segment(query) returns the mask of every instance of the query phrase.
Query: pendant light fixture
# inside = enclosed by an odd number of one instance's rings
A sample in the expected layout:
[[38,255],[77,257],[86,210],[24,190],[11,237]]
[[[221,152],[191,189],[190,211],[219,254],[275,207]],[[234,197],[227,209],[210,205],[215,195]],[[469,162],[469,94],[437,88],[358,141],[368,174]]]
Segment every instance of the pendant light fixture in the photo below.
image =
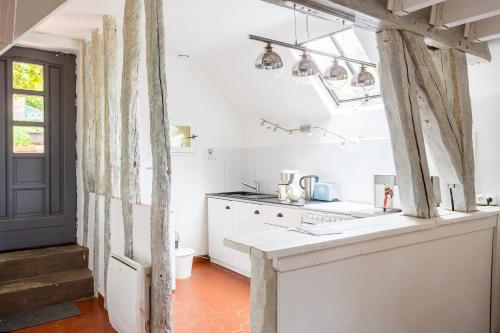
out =
[[[306,51],[303,51],[301,57],[295,64],[292,69],[292,75],[297,83],[309,83],[309,80],[307,78],[318,74],[319,72],[318,66]],[[309,24],[309,12],[306,17],[306,27],[307,37],[310,41]],[[294,6],[295,33],[296,44],[297,46],[297,32],[296,10]]]
[[[339,65],[337,57],[335,58],[331,66],[328,67],[325,71],[323,78],[328,86],[334,89],[343,87],[346,83],[348,79],[348,74],[347,69],[343,66]],[[342,34],[342,42],[340,52],[342,56],[344,53],[344,34]],[[342,24],[342,30],[346,29],[345,28],[345,22],[343,19]]]
[[318,67],[314,61],[311,58],[304,50],[301,56],[301,57],[301,58],[293,67],[292,71],[292,75],[297,78],[301,78],[308,77],[315,75],[319,72]]
[[370,90],[374,87],[375,83],[375,79],[373,75],[369,72],[367,71],[365,66],[363,65],[362,64],[360,71],[356,74],[353,77],[351,81],[351,85],[354,91],[367,95]]
[[332,65],[328,67],[323,75],[323,79],[325,80],[326,84],[332,88],[339,88],[343,87],[346,83],[348,79],[348,73],[345,67],[338,64],[338,60],[336,58],[332,64]]
[[267,43],[264,50],[258,57],[255,63],[255,67],[258,72],[264,76],[270,78],[276,78],[280,76],[283,70],[283,62],[281,57],[275,52],[274,52],[270,43]]

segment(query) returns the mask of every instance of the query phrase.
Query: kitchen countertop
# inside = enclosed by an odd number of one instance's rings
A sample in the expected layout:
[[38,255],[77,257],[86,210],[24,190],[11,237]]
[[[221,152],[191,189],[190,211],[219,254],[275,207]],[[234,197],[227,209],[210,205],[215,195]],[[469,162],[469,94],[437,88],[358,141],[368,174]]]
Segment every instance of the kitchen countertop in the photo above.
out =
[[223,241],[226,246],[245,253],[250,253],[252,249],[256,249],[263,253],[266,259],[273,259],[286,256],[296,255],[308,252],[348,245],[390,236],[394,236],[434,228],[445,225],[500,215],[500,208],[494,207],[480,207],[478,211],[471,213],[465,213],[439,210],[439,216],[431,219],[419,219],[397,214],[387,215],[343,221],[334,223],[336,229],[340,234],[320,236],[312,236],[285,229],[254,233],[249,235],[229,237]]
[[387,215],[401,213],[398,211],[383,211],[382,209],[374,208],[372,204],[340,201],[334,202],[328,202],[312,200],[306,200],[302,199],[297,202],[283,201],[279,201],[277,197],[261,199],[253,199],[231,196],[232,191],[225,193],[219,193],[207,194],[207,197],[234,201],[245,202],[255,204],[261,204],[277,206],[287,206],[287,207],[319,212],[349,215],[358,218],[362,218],[381,215]]
[[[306,206],[310,207],[318,204],[325,203],[320,201],[306,200],[302,199],[296,202],[286,201],[281,201],[277,199],[277,195],[272,198],[254,199],[246,198],[239,196],[231,196],[230,192],[226,193],[214,193],[206,194],[207,197],[234,201],[245,202],[256,204],[263,204],[274,205],[287,206],[291,208],[303,208]],[[269,196],[273,196],[270,193]]]

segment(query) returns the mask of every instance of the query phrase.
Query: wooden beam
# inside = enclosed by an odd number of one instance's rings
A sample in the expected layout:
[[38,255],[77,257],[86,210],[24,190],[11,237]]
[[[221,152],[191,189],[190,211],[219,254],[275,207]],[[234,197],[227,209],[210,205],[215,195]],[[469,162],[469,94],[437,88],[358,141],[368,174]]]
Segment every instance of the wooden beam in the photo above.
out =
[[434,8],[430,23],[437,27],[450,28],[481,20],[500,15],[500,1],[496,0],[483,0],[479,1],[463,0],[447,0],[447,1],[438,5]]
[[355,25],[375,31],[380,31],[390,29],[411,31],[428,39],[435,47],[455,48],[484,60],[491,61],[491,56],[489,48],[486,43],[473,43],[464,38],[463,33],[463,27],[454,28],[443,31],[436,29],[429,23],[429,11],[425,10],[415,12],[409,15],[403,17],[395,16],[388,10],[386,1],[374,0],[291,0],[285,2],[281,0],[263,0],[263,1],[290,8],[289,3],[296,3],[305,6],[311,5],[324,8],[324,11],[329,10],[334,10],[355,16]]
[[[104,153],[105,161],[104,166],[105,198],[104,231],[104,284],[105,296],[107,293],[107,277],[111,248],[111,202],[114,192],[119,184],[116,175],[118,169],[117,164],[116,154],[118,143],[118,123],[117,116],[119,112],[118,108],[116,84],[118,78],[117,71],[117,32],[116,21],[112,17],[105,15],[103,19],[104,69],[104,96],[105,100],[104,125]],[[106,296],[105,300],[109,299]]]
[[251,259],[251,295],[250,318],[251,332],[276,333],[277,331],[277,273],[273,266],[273,261],[264,258],[264,253],[253,248],[250,255]]
[[[468,69],[466,55],[459,51],[452,49],[430,51],[436,65],[439,73],[444,83],[446,93],[453,120],[457,123],[459,138],[459,143],[461,147],[461,171],[459,183],[449,184],[444,197],[442,194],[443,201],[442,206],[450,208],[453,206],[455,210],[467,212],[476,211],[476,205],[474,173],[475,167],[473,147],[472,118],[472,109],[469,88]],[[453,193],[453,202],[451,202],[450,193]]]
[[125,249],[124,250],[125,255],[133,260],[133,204],[140,202],[139,167],[140,169],[138,114],[139,66],[141,60],[140,51],[142,47],[140,32],[141,31],[143,0],[127,0],[125,4],[125,11],[123,27],[123,63],[121,105],[122,141],[121,139],[121,185],[122,209],[124,228]]
[[404,16],[416,11],[417,11],[443,2],[447,0],[388,0],[387,3],[387,8],[393,12],[393,14],[400,16]]
[[95,197],[94,214],[93,263],[94,287],[95,295],[98,295],[99,281],[99,261],[100,207],[100,195],[102,192],[102,181],[103,143],[104,123],[103,114],[104,110],[103,103],[103,52],[103,44],[102,37],[99,33],[98,29],[92,30],[93,71],[94,102],[95,144],[94,150],[95,156]]
[[377,33],[378,47],[380,54],[380,64],[379,68],[382,93],[389,127],[401,199],[402,209],[405,215],[421,218],[428,218],[436,216],[436,207],[432,184],[429,172],[417,97],[417,85],[413,63],[403,42],[400,30],[385,30]]
[[475,210],[474,169],[474,164],[472,148],[472,116],[468,86],[467,64],[466,63],[465,54],[455,50],[440,50],[433,54],[429,51],[422,37],[409,32],[402,32],[403,40],[414,65],[418,86],[418,101],[422,116],[425,141],[438,170],[442,186],[442,206],[449,209],[468,212]]
[[173,232],[170,221],[171,197],[171,162],[170,131],[167,104],[167,89],[165,43],[165,29],[163,13],[163,0],[145,0],[146,24],[146,46],[150,119],[150,137],[152,150],[153,170],[151,217],[151,252],[152,270],[151,333],[173,333],[172,297],[172,266],[170,260],[172,252],[170,237]]
[[89,231],[89,209],[90,193],[95,191],[94,174],[95,163],[94,159],[95,155],[93,149],[95,140],[94,119],[93,62],[92,42],[85,41],[83,44],[82,74],[83,92],[83,151],[82,166],[84,190],[83,226],[83,233],[82,240],[84,246],[88,246]]
[[465,30],[465,35],[468,39],[473,41],[484,42],[500,38],[500,16],[496,16],[490,18],[467,24]]
[[2,45],[7,45],[13,42],[14,36],[14,29],[16,6],[16,0],[4,0],[0,2],[0,50],[2,47]]

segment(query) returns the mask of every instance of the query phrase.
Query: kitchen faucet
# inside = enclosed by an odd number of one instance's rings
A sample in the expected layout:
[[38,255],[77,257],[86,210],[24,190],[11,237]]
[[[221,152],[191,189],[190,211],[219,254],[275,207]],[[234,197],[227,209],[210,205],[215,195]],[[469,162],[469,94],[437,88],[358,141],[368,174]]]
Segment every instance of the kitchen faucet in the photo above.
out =
[[254,193],[259,193],[260,189],[260,185],[258,181],[254,181],[255,185],[256,186],[253,186],[245,182],[241,181],[241,184],[249,188],[250,188],[256,192]]

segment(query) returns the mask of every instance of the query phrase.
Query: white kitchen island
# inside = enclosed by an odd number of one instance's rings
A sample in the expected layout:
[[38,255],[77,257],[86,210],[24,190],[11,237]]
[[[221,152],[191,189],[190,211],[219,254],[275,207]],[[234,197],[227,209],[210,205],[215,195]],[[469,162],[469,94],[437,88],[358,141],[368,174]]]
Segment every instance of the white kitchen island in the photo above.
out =
[[251,255],[251,321],[252,333],[421,333],[476,333],[499,332],[498,315],[498,284],[500,277],[497,253],[500,249],[497,238],[499,208],[485,207],[474,213],[440,212],[440,217],[424,220],[407,217],[400,214],[345,221],[335,224],[340,234],[316,237],[286,230],[269,231],[225,239],[225,245]]

